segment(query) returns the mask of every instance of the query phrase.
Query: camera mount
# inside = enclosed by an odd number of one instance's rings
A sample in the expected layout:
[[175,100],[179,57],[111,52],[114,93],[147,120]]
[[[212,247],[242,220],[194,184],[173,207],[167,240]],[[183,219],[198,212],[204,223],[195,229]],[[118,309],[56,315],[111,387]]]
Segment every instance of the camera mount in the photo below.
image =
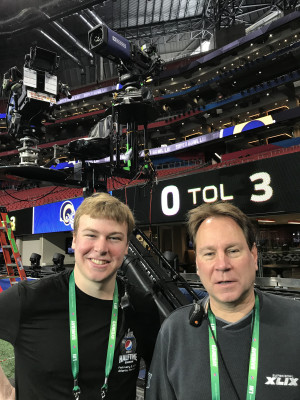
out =
[[38,164],[38,157],[40,150],[37,146],[38,144],[38,140],[32,137],[26,136],[20,139],[21,144],[22,142],[22,146],[18,148],[20,159],[20,165],[25,166],[39,165]]

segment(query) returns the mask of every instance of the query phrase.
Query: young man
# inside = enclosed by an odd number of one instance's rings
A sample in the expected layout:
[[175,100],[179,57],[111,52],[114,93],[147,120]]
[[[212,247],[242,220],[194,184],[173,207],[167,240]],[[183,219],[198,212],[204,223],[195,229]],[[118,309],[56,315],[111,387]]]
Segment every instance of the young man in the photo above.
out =
[[22,282],[0,294],[0,338],[12,343],[15,349],[15,365],[16,385],[15,396],[12,388],[8,386],[4,376],[0,374],[0,399],[41,400],[65,400],[70,399],[90,400],[95,399],[118,400],[135,400],[139,364],[141,356],[149,366],[159,325],[159,317],[152,299],[115,277],[128,249],[129,236],[134,226],[134,218],[128,207],[117,199],[106,193],[99,193],[85,199],[76,212],[74,223],[73,246],[75,253],[75,265],[73,271],[68,271],[32,282]]
[[159,334],[149,374],[146,400],[212,400],[263,400],[300,399],[300,365],[299,361],[300,347],[300,302],[275,295],[264,293],[254,289],[254,285],[257,267],[257,249],[255,243],[255,232],[250,220],[236,207],[228,203],[221,202],[213,204],[204,204],[190,211],[189,216],[188,228],[195,247],[197,272],[208,293],[207,297],[195,305],[186,306],[173,312],[164,322]]

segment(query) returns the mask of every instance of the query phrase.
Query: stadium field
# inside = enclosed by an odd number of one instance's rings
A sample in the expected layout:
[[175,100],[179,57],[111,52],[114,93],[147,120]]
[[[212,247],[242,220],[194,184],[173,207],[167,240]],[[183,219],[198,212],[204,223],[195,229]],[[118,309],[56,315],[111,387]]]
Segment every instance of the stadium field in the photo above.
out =
[[0,340],[0,364],[3,369],[4,372],[9,379],[14,379],[15,362],[13,346],[9,343],[2,340]]

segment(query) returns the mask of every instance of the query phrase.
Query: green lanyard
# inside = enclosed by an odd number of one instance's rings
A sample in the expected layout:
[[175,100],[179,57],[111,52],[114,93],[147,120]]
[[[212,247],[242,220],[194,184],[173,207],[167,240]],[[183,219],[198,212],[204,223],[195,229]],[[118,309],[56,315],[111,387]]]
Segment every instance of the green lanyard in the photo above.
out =
[[[79,365],[78,346],[77,321],[76,304],[76,297],[75,286],[74,271],[72,271],[69,281],[69,309],[70,331],[70,338],[71,360],[72,371],[74,382],[73,392],[76,400],[79,400],[80,388],[78,384]],[[112,368],[113,362],[117,330],[118,308],[118,292],[117,281],[116,283],[113,298],[113,302],[109,337],[105,370],[105,380],[101,390],[101,398],[104,399],[106,395],[108,387],[108,378]]]
[[[256,293],[255,298],[255,308],[254,315],[252,318],[253,330],[252,334],[250,355],[248,375],[247,395],[246,400],[255,400],[257,380],[258,363],[259,341],[259,299]],[[211,380],[211,384],[212,400],[220,400],[219,370],[218,363],[218,352],[215,340],[217,337],[216,323],[216,319],[209,306],[208,311],[208,316],[210,324],[208,329],[209,337],[210,361]],[[210,332],[212,330],[213,334]]]

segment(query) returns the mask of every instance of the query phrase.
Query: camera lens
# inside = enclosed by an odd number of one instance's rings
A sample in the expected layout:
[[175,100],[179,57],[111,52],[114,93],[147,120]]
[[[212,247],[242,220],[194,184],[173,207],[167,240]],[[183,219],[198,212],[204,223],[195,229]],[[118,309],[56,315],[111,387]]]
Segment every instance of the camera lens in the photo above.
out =
[[102,41],[102,31],[103,30],[99,29],[91,35],[91,45],[94,47],[98,46]]

